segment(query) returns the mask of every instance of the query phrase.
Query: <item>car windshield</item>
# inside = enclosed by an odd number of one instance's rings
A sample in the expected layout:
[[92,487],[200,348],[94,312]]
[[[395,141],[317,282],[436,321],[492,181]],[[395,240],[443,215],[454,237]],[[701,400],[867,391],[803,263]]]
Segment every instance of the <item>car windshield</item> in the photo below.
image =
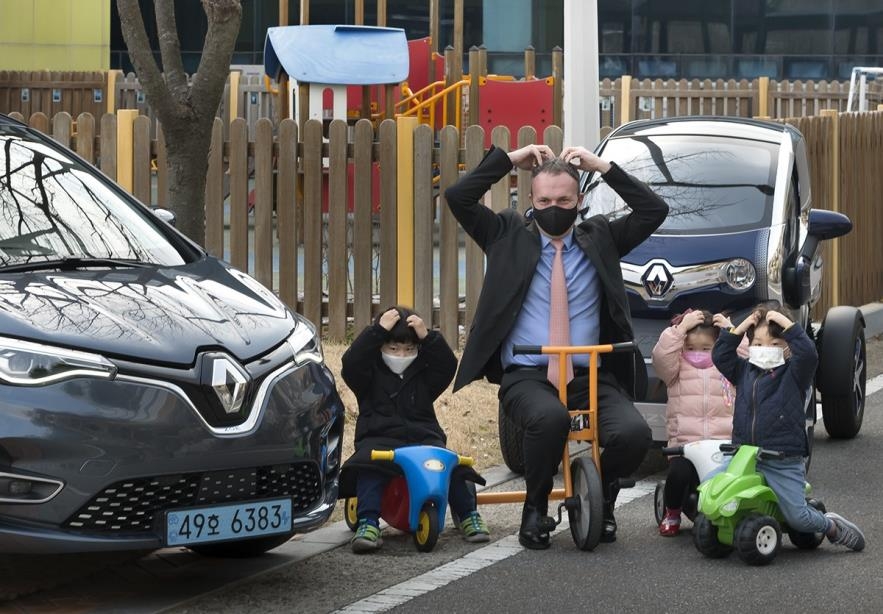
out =
[[0,125],[0,271],[6,266],[38,265],[42,262],[99,262],[123,264],[127,261],[172,266],[184,263],[183,256],[150,219],[151,213],[126,201],[86,165],[66,155],[65,150],[42,142],[20,127]]
[[[770,222],[778,148],[774,143],[743,139],[688,135],[639,135],[625,138],[614,138],[607,142],[601,154],[604,159],[614,161],[622,168],[646,183],[667,202],[671,210],[657,234],[699,234],[732,232],[768,226]],[[584,206],[588,207],[587,215],[602,214],[612,219],[624,215],[629,211],[622,199],[596,176],[591,176]]]

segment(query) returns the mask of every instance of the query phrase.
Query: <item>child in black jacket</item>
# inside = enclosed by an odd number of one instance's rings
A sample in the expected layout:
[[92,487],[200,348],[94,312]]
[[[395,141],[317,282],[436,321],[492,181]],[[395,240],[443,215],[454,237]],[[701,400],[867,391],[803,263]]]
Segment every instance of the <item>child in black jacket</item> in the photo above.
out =
[[[408,445],[446,446],[446,436],[436,417],[433,404],[453,380],[457,365],[457,359],[439,332],[428,330],[423,320],[412,310],[402,307],[393,307],[384,311],[353,342],[342,358],[342,378],[355,394],[359,408],[355,434],[355,452],[345,463],[341,477],[341,490],[345,491],[354,474],[359,524],[350,545],[355,553],[372,552],[382,545],[379,522],[382,495],[389,480],[400,472],[392,463],[370,462],[370,450],[389,450]],[[475,498],[464,477],[479,477],[472,471],[454,471],[449,490],[449,503],[466,540],[472,542],[489,541],[489,531],[476,509]]]
[[[784,454],[780,459],[758,459],[757,468],[777,497],[780,509],[789,527],[796,531],[808,533],[825,533],[832,543],[860,552],[865,546],[865,537],[856,525],[835,513],[823,513],[806,502],[804,491],[805,479],[804,457],[808,453],[804,412],[806,393],[813,381],[818,359],[815,345],[803,329],[777,310],[759,307],[736,327],[721,333],[713,349],[713,362],[718,369],[737,389],[733,420],[733,443],[754,445]],[[748,359],[740,358],[735,351],[746,331],[750,342]],[[723,326],[724,316],[716,314],[713,320]]]

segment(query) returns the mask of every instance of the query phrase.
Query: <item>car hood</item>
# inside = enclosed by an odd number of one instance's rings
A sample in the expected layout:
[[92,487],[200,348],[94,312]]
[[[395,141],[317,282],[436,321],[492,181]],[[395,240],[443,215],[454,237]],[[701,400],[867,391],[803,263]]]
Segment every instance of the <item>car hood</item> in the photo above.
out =
[[622,258],[623,262],[640,266],[654,259],[663,259],[673,266],[678,267],[709,262],[723,261],[740,257],[755,262],[759,241],[765,242],[769,231],[765,228],[761,229],[727,234],[707,235],[652,235]]
[[84,350],[129,360],[170,365],[192,365],[198,351],[208,348],[222,348],[243,362],[266,352],[281,343],[295,326],[295,317],[271,292],[247,275],[211,257],[180,267],[35,272],[0,275],[0,333],[21,339]]

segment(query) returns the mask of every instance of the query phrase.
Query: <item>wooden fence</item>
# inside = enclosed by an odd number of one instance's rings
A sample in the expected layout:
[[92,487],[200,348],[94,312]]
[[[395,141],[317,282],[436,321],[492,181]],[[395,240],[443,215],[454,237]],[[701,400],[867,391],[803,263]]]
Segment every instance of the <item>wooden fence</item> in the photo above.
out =
[[[637,80],[626,76],[613,80],[604,78],[600,83],[600,102],[601,126],[615,127],[628,120],[705,114],[750,117],[761,115],[779,119],[817,115],[827,108],[845,112],[849,86],[849,81],[773,81],[763,78],[748,80]],[[137,109],[139,113],[155,119],[135,75],[114,71],[91,73],[64,73],[0,71],[0,113],[18,112],[27,117],[38,111],[50,116],[63,111],[75,116],[85,112],[96,116],[121,109]],[[268,117],[278,129],[277,97],[266,89],[262,74],[235,71],[227,81],[218,116],[225,121],[224,132],[226,139],[231,112],[247,121],[250,130],[254,130],[259,119]],[[883,103],[883,79],[868,83],[869,98],[873,106]],[[231,86],[236,88],[235,97],[230,94]]]
[[[435,135],[426,125],[413,128],[413,149],[400,171],[397,148],[399,127],[394,120],[384,120],[376,131],[369,120],[360,120],[351,131],[342,119],[332,122],[325,139],[321,121],[309,120],[301,133],[294,120],[283,120],[276,129],[268,118],[259,119],[252,131],[243,117],[231,123],[225,139],[222,120],[215,121],[206,192],[206,248],[274,290],[289,305],[314,321],[325,321],[329,338],[344,339],[349,320],[360,330],[380,306],[399,302],[405,287],[417,312],[428,314],[453,345],[459,338],[460,326],[469,327],[483,279],[483,257],[475,245],[462,234],[440,195],[466,169],[474,168],[485,154],[483,128],[472,125],[462,136],[450,125]],[[816,317],[834,303],[860,305],[883,297],[883,246],[878,237],[883,224],[880,197],[883,192],[883,112],[838,114],[788,120],[806,135],[812,169],[814,207],[838,209],[853,219],[854,231],[826,248],[826,285]],[[112,177],[116,176],[116,115],[104,115],[97,123],[91,115],[80,115],[75,123],[66,112],[50,118],[38,112],[28,122],[68,146]],[[133,192],[143,202],[163,204],[166,185],[163,136],[150,137],[150,119],[138,116],[134,125]],[[503,179],[490,192],[485,203],[497,210],[509,206],[513,188],[525,204],[530,173],[518,170],[511,183]],[[413,202],[412,243],[398,244],[397,231],[400,204],[397,190],[400,172],[405,172]],[[562,131],[553,125],[544,131],[543,140],[555,150],[562,148]],[[402,260],[413,262],[413,283],[400,283],[397,264]],[[533,127],[521,128],[516,139],[520,146],[538,140]],[[509,130],[500,126],[492,132],[492,141],[507,149]],[[372,192],[379,194],[379,202],[373,202]]]

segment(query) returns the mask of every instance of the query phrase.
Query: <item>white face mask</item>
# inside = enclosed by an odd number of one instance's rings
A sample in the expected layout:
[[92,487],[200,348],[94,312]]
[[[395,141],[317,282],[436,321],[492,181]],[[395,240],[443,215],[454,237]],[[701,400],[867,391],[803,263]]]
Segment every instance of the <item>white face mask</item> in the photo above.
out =
[[777,367],[783,365],[785,361],[784,354],[784,349],[780,347],[770,346],[749,346],[749,356],[748,361],[752,364],[764,370],[769,370]]
[[409,356],[397,356],[381,352],[382,359],[392,372],[400,376],[416,358],[416,354]]

